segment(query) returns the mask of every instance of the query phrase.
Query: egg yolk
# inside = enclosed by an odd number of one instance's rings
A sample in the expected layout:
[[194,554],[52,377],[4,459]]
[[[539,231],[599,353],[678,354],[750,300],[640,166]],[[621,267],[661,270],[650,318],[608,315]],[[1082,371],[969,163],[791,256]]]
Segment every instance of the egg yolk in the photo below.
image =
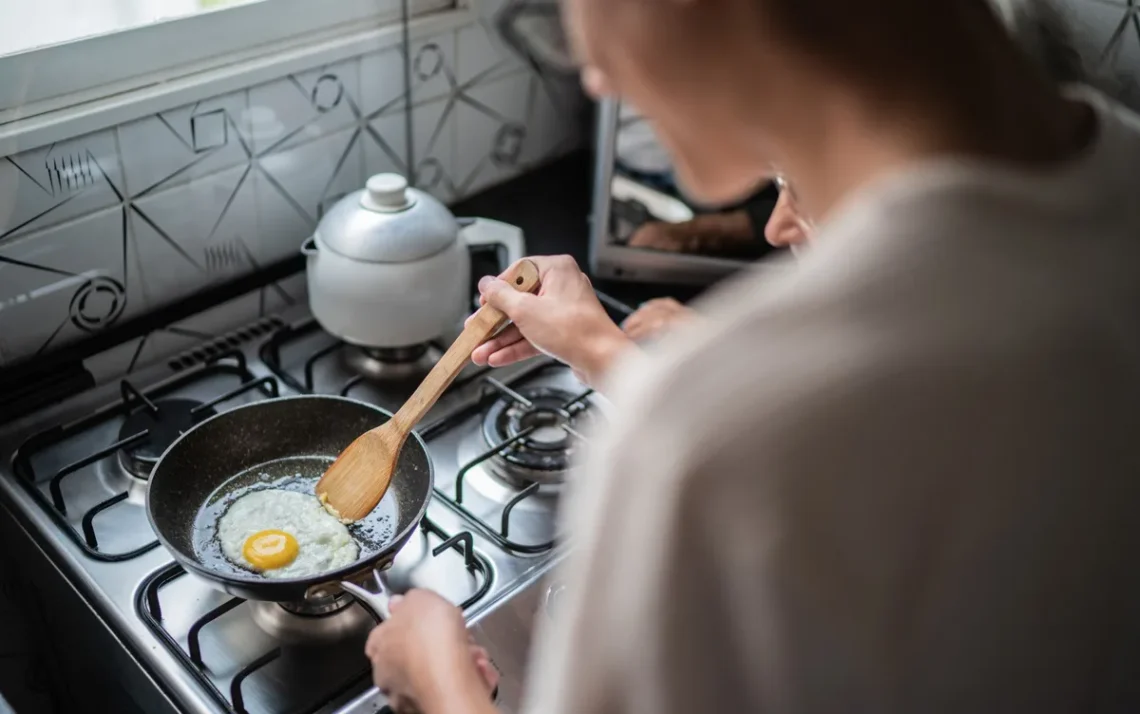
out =
[[269,570],[283,567],[291,563],[297,556],[299,548],[298,543],[294,536],[286,532],[278,530],[264,530],[250,536],[245,542],[243,548],[243,555],[246,560],[255,567],[261,570]]

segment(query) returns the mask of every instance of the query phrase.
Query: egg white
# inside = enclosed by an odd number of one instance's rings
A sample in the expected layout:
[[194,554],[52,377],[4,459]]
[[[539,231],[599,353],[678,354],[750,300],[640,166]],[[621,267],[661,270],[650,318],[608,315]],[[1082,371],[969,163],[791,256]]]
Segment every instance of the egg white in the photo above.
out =
[[[269,489],[255,491],[240,497],[232,503],[218,521],[217,537],[226,558],[236,565],[262,573],[265,577],[279,579],[312,577],[352,564],[358,558],[359,548],[346,527],[324,509],[316,497],[291,491]],[[250,536],[263,530],[279,530],[291,534],[299,545],[297,557],[285,567],[261,571],[243,557],[243,546]]]

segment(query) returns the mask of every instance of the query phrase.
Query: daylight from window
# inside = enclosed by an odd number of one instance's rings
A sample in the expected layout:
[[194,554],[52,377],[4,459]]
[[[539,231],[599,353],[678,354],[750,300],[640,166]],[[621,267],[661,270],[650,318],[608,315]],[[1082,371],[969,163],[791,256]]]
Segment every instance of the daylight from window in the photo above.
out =
[[81,39],[135,28],[166,20],[187,16],[214,9],[266,0],[0,0],[0,57]]

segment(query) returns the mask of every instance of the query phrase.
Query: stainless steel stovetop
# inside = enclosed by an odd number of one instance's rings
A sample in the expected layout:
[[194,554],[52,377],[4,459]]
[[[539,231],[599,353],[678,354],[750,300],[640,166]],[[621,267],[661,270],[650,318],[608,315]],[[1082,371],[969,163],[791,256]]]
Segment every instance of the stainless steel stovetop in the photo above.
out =
[[[155,540],[145,515],[146,471],[172,437],[153,415],[175,411],[197,415],[292,393],[341,394],[396,410],[411,391],[436,348],[399,354],[370,354],[340,343],[321,331],[304,309],[289,312],[234,331],[159,365],[76,396],[52,408],[0,426],[0,501],[91,611],[91,621],[106,628],[141,672],[127,687],[147,711],[264,713],[371,712],[383,710],[384,698],[372,687],[362,645],[375,620],[357,603],[322,617],[294,615],[275,603],[249,603],[219,592],[185,572]],[[420,426],[434,464],[436,492],[418,535],[403,549],[385,578],[394,591],[430,587],[464,608],[475,637],[488,648],[503,677],[497,698],[504,712],[517,710],[534,617],[544,612],[557,588],[548,575],[559,555],[554,528],[560,485],[540,485],[526,475],[565,470],[588,422],[600,418],[606,406],[559,364],[540,360],[491,373],[470,366]]]

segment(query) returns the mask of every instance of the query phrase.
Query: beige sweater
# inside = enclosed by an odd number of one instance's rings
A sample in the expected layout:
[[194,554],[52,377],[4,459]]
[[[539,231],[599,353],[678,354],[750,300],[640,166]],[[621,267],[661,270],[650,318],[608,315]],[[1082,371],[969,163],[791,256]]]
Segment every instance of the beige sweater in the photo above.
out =
[[618,417],[595,441],[564,514],[574,548],[563,573],[571,589],[556,623],[542,630],[527,695],[530,714],[691,714],[699,712],[963,714],[1140,711],[1140,193],[1140,121],[1088,93],[1101,118],[1097,141],[1082,157],[1050,175],[1031,176],[997,166],[945,161],[917,167],[866,189],[843,205],[793,271],[745,275],[703,306],[709,318],[615,373],[610,386]]

